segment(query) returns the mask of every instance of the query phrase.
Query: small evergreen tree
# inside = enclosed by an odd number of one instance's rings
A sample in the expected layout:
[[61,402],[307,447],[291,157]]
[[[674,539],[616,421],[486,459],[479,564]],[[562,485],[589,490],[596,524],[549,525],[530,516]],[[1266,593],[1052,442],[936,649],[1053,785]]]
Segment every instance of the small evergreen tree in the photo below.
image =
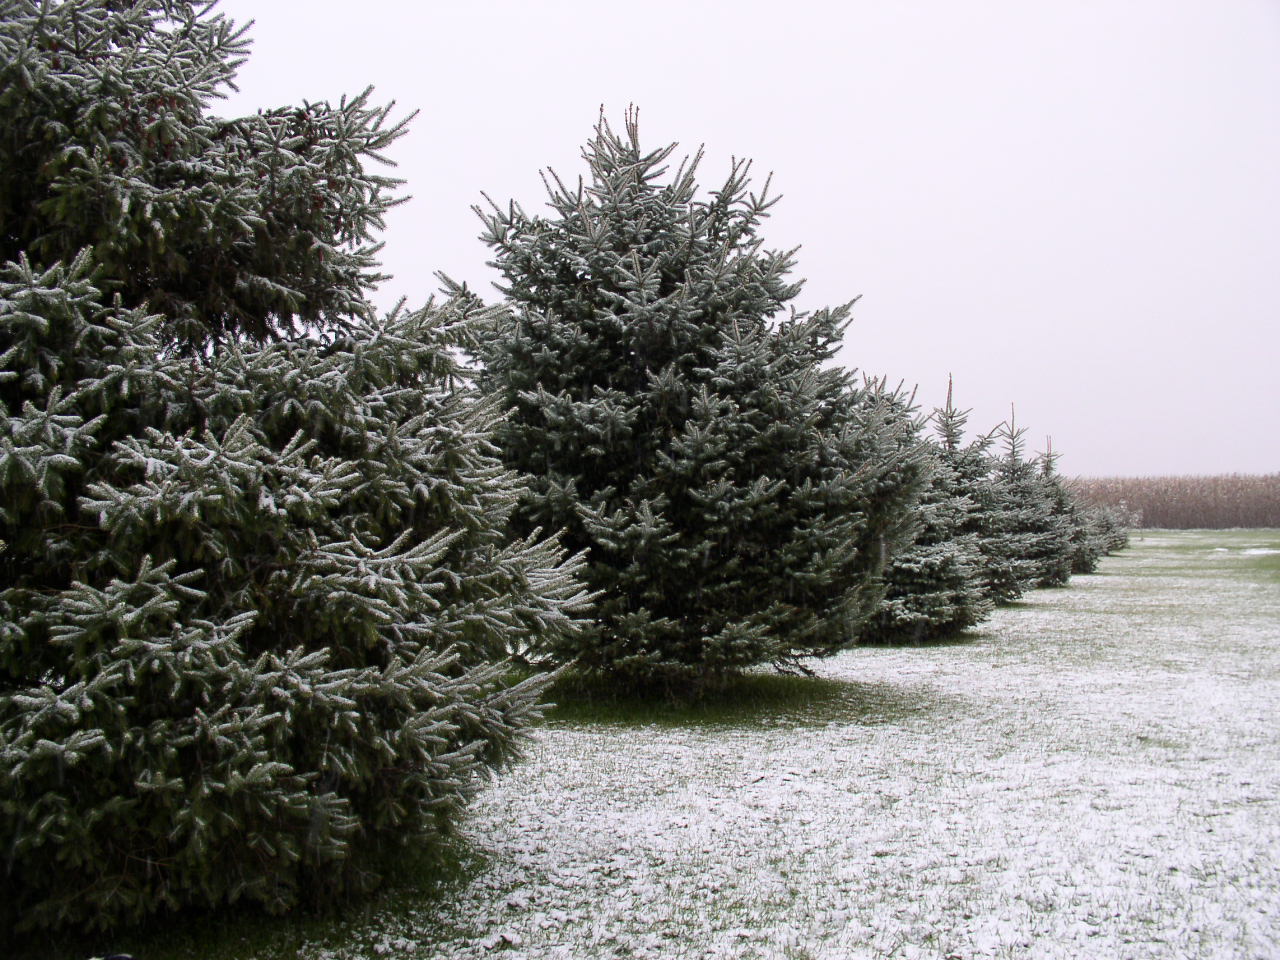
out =
[[891,558],[885,572],[886,595],[883,604],[863,630],[861,640],[866,643],[922,643],[965,630],[989,616],[992,606],[983,583],[983,558],[973,520],[977,506],[970,494],[971,480],[963,476],[958,431],[963,427],[963,416],[952,409],[949,392],[947,410],[934,412],[940,419],[941,445],[929,443],[931,466],[928,483],[921,496],[917,510],[918,530],[909,544]]
[[1091,503],[1084,499],[1077,488],[1073,487],[1072,492],[1078,502],[1084,504],[1091,533],[1102,555],[1110,555],[1128,547],[1130,529],[1140,524],[1136,515],[1123,504],[1115,505]]
[[[0,924],[28,926],[111,925],[168,909],[249,901],[282,911],[301,898],[330,900],[373,885],[386,855],[441,835],[480,778],[514,751],[543,682],[513,684],[496,660],[575,632],[585,595],[556,543],[505,534],[521,483],[498,459],[490,437],[501,408],[476,396],[455,357],[489,321],[458,308],[395,312],[378,320],[362,296],[371,261],[360,237],[385,206],[375,183],[322,157],[358,158],[379,138],[380,111],[307,108],[298,117],[328,117],[322,153],[310,152],[306,122],[272,114],[238,124],[204,119],[202,105],[231,74],[241,36],[199,3],[11,3],[0,26],[0,202],[5,262],[0,262],[0,606]],[[288,339],[295,324],[322,324],[322,336]]]
[[1050,497],[1050,489],[1036,463],[1023,457],[1026,428],[1018,428],[1012,417],[999,428],[998,435],[1004,444],[1003,454],[996,460],[995,474],[1003,486],[1009,531],[1016,553],[1027,564],[1024,587],[1046,587],[1063,585],[1069,580],[1071,569],[1070,524],[1064,514],[1056,513]]
[[798,292],[791,253],[766,251],[757,231],[774,200],[750,192],[747,164],[735,163],[726,182],[705,200],[696,193],[697,156],[663,180],[674,145],[647,153],[640,148],[634,113],[622,138],[602,120],[584,152],[591,179],[572,188],[550,176],[550,217],[531,217],[515,204],[481,213],[512,313],[481,350],[489,386],[513,410],[500,435],[507,463],[532,475],[531,491],[516,513],[517,530],[564,529],[567,545],[588,551],[588,583],[600,594],[595,632],[552,648],[552,657],[613,675],[697,685],[754,664],[829,653],[849,645],[880,600],[883,562],[911,526],[909,510],[924,476],[918,445],[879,390],[855,385],[846,371],[827,365],[847,321],[848,307],[778,317]]
[[1101,557],[1107,550],[1089,511],[1076,498],[1057,470],[1059,455],[1053,450],[1051,437],[1046,441],[1046,449],[1039,457],[1041,479],[1051,514],[1066,531],[1069,566],[1068,575],[1080,573],[1085,574],[1094,572]]
[[1006,604],[1018,599],[1031,578],[1031,564],[1022,554],[1025,544],[1015,528],[1012,497],[1007,486],[997,473],[991,451],[995,431],[964,442],[968,411],[957,409],[953,401],[953,387],[949,381],[946,407],[934,411],[934,424],[938,442],[937,455],[955,479],[956,489],[969,499],[972,507],[961,523],[960,534],[973,536],[978,552],[979,582],[982,595],[987,604]]

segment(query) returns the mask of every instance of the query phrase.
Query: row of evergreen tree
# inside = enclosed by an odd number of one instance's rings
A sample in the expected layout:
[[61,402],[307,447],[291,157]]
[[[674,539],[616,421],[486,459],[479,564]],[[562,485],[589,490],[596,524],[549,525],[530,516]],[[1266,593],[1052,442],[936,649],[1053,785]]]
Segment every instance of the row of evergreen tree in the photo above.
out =
[[1028,587],[1061,583],[1119,544],[1122,533],[1079,506],[1046,459],[1024,460],[1021,431],[1005,427],[1003,455],[963,438],[964,417],[948,404],[929,430],[903,395],[832,364],[851,306],[797,314],[792,253],[766,250],[758,230],[773,200],[751,192],[745,163],[705,197],[697,188],[698,157],[666,172],[674,147],[642,151],[633,113],[620,137],[603,120],[585,151],[590,179],[571,188],[552,177],[550,216],[529,217],[514,203],[480,212],[505,286],[495,307],[451,284],[442,303],[380,315],[371,305],[380,227],[400,181],[372,172],[404,127],[367,95],[225,120],[209,112],[247,53],[245,34],[203,3],[174,0],[14,0],[0,19],[0,874],[0,923],[28,928],[127,924],[159,911],[250,901],[280,912],[300,901],[339,900],[375,884],[389,856],[441,836],[485,774],[513,756],[548,684],[545,672],[517,683],[511,661],[576,668],[663,689],[699,690],[749,666],[794,664],[866,641],[919,641],[969,626]]
[[1082,503],[1056,469],[1057,455],[1050,449],[1030,460],[1024,454],[1024,430],[1009,420],[990,433],[964,443],[965,413],[954,408],[950,388],[946,407],[935,411],[931,420],[936,436],[925,446],[931,463],[930,479],[916,506],[917,527],[911,540],[891,558],[884,572],[885,600],[859,636],[864,643],[920,643],[957,633],[983,621],[995,606],[1015,602],[1027,589],[1065,585],[1072,574],[1094,572],[1101,557],[1127,546],[1128,534],[1123,513]]
[[645,152],[632,111],[620,136],[602,119],[584,152],[589,175],[571,188],[549,176],[550,215],[529,216],[516,204],[479,210],[507,309],[495,314],[478,347],[482,390],[510,411],[496,434],[504,461],[530,479],[510,522],[521,535],[557,529],[570,549],[586,556],[585,580],[597,598],[591,630],[562,635],[537,655],[639,684],[698,689],[742,668],[832,654],[857,642],[919,642],[968,628],[1030,587],[1059,586],[1123,542],[1112,516],[1080,505],[1055,470],[1056,455],[1025,456],[1024,431],[1011,422],[966,444],[965,415],[951,403],[923,421],[902,393],[831,364],[852,304],[805,315],[789,307],[801,286],[790,278],[793,253],[766,250],[758,233],[773,200],[750,191],[747,163],[736,163],[724,183],[702,199],[695,180],[699,157],[687,158],[666,176],[675,145]]

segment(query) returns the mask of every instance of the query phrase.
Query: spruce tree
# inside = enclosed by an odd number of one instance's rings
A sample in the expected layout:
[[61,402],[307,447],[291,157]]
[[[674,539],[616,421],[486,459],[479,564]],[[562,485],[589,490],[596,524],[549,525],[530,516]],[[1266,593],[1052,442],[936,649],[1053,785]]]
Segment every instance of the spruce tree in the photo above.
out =
[[549,650],[552,657],[615,676],[696,686],[751,665],[830,653],[850,644],[880,600],[882,564],[911,526],[909,510],[924,476],[918,445],[885,397],[829,363],[847,321],[849,305],[805,315],[786,310],[801,286],[791,279],[793,252],[765,250],[758,231],[774,199],[750,191],[748,164],[735,162],[724,184],[703,198],[695,180],[700,154],[667,173],[675,145],[642,151],[633,111],[620,137],[602,119],[584,152],[590,178],[572,187],[549,175],[550,216],[529,216],[516,204],[480,211],[511,313],[481,350],[488,385],[512,411],[499,436],[507,463],[532,476],[531,488],[514,517],[519,531],[563,529],[569,547],[588,551],[588,584],[599,593],[595,631]]
[[[200,112],[239,54],[241,36],[201,4],[69,1],[15,4],[0,26],[4,236],[7,260],[0,267],[0,843],[5,853],[0,921],[8,926],[111,925],[165,910],[249,901],[280,911],[300,900],[334,900],[371,886],[394,851],[440,837],[482,776],[512,754],[536,709],[541,680],[514,684],[498,661],[575,632],[586,596],[557,543],[505,532],[522,486],[491,443],[501,407],[476,395],[456,357],[490,321],[456,304],[376,317],[364,298],[368,249],[356,234],[375,222],[385,200],[334,173],[326,239],[276,237],[274,224],[300,230],[301,198],[254,171],[282,171],[278,181],[323,184],[303,137],[269,118],[226,125]],[[142,129],[120,118],[146,104],[213,138],[198,156],[160,120]],[[333,155],[361,156],[383,114],[355,111],[369,136],[331,126]],[[186,234],[182,219],[207,201],[214,219]],[[252,237],[209,228],[240,216]],[[323,327],[308,339],[288,336],[297,323]],[[276,130],[242,144],[234,130]],[[156,219],[112,219],[120,208]],[[26,145],[13,129],[41,134]]]
[[1039,455],[1040,476],[1052,517],[1066,531],[1067,575],[1059,582],[1064,584],[1072,573],[1093,573],[1100,558],[1105,551],[1088,511],[1074,496],[1056,468],[1060,455],[1052,448],[1052,440],[1048,437],[1045,451]]
[[1025,588],[1063,586],[1069,579],[1071,571],[1070,526],[1065,516],[1056,512],[1041,470],[1035,462],[1024,457],[1026,428],[1018,428],[1012,415],[998,430],[998,437],[1003,441],[1004,449],[996,461],[995,474],[1002,485],[1009,533],[1015,553],[1027,565],[1022,573]]
[[863,629],[861,640],[866,643],[920,643],[955,634],[985,620],[992,608],[983,577],[984,561],[974,520],[978,507],[971,494],[973,481],[985,481],[981,471],[967,477],[959,442],[965,416],[953,410],[949,391],[946,411],[935,411],[941,436],[939,444],[929,443],[931,465],[928,482],[917,506],[917,531],[911,542],[892,558],[885,571],[886,596],[879,610]]
[[1082,498],[1072,484],[1061,476],[1057,469],[1058,454],[1053,450],[1050,437],[1040,458],[1041,476],[1053,513],[1067,527],[1071,570],[1072,575],[1094,573],[1101,557],[1111,554],[1127,545],[1127,524],[1122,512],[1105,509],[1089,503]]
[[1073,495],[1086,511],[1091,537],[1102,555],[1110,555],[1128,547],[1130,529],[1139,525],[1138,517],[1123,504],[1117,505],[1102,504],[1089,502],[1074,484],[1071,488]]
[[937,455],[954,478],[958,489],[970,501],[971,509],[962,521],[960,533],[972,536],[978,551],[979,583],[983,598],[987,604],[1007,604],[1019,598],[1031,577],[1031,565],[1022,555],[1024,545],[1014,526],[1013,500],[1005,483],[997,474],[991,449],[996,431],[981,435],[965,443],[965,432],[969,411],[956,408],[953,401],[953,385],[949,382],[946,406],[935,411],[933,419],[937,442]]
[[246,34],[202,1],[10,0],[0,28],[0,263],[26,255],[35,263],[71,262],[85,247],[91,250],[106,295],[163,314],[171,334],[199,345],[240,332],[259,338],[319,325],[333,330],[364,310],[364,293],[378,282],[375,238],[399,181],[375,172],[384,151],[403,132],[407,119],[389,123],[390,107],[370,105],[370,90],[338,104],[306,103],[227,120],[208,113],[209,102],[224,96],[249,49]]

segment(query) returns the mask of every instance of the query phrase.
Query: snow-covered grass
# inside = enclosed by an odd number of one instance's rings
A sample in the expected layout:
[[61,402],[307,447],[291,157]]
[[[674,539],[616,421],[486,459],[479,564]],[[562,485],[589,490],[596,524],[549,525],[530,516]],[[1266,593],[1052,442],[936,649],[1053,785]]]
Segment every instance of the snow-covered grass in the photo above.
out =
[[528,758],[480,795],[464,827],[476,859],[449,896],[421,901],[397,896],[361,919],[319,932],[297,952],[307,960],[379,957],[515,960],[541,958],[1159,958],[1258,958],[1280,953],[1280,531],[1141,532],[1128,552],[1104,561],[1099,572],[1002,610],[968,643],[915,648],[859,649],[822,664],[812,708],[787,692],[782,710],[765,695],[756,710],[643,718],[554,719],[537,733]]

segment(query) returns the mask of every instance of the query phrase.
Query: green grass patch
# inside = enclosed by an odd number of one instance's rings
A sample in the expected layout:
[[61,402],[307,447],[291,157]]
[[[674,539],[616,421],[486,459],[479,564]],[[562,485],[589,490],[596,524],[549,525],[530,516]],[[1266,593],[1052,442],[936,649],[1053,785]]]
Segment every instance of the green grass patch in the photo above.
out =
[[1245,578],[1268,583],[1280,578],[1280,529],[1237,529],[1233,530],[1170,531],[1142,531],[1133,539],[1133,549],[1110,561],[1105,575],[1148,578],[1182,574],[1208,580]]

